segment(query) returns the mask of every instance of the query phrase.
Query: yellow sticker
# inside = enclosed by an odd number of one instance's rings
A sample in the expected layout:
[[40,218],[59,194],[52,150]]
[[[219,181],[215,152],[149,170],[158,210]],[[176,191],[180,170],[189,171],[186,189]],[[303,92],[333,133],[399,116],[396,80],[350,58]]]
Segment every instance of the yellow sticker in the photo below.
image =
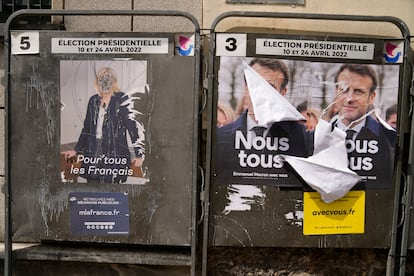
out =
[[357,234],[364,233],[365,215],[365,191],[350,191],[347,195],[329,204],[325,203],[321,198],[320,194],[316,192],[304,192],[304,210],[303,233],[305,235],[316,235],[339,234]]

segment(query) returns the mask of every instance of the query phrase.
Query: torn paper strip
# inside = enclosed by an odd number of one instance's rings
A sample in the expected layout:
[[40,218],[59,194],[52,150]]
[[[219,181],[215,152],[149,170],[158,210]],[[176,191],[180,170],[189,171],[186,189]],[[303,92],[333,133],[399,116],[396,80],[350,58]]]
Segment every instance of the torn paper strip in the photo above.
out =
[[281,158],[290,164],[293,169],[299,174],[308,185],[321,194],[321,198],[327,203],[332,202],[344,196],[361,180],[360,176],[348,168],[348,158],[345,143],[345,132],[337,128],[332,129],[330,124],[326,121],[320,120],[315,130],[315,149],[314,153],[311,157],[305,158],[284,155],[280,155]]

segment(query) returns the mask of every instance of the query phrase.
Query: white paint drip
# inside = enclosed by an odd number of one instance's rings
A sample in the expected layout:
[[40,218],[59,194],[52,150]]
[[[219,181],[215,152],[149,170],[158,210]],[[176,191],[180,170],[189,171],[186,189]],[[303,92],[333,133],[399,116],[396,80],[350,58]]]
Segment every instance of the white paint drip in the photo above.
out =
[[[139,100],[140,98],[141,97],[132,96],[132,95],[145,93],[146,92],[141,92],[139,88],[134,88],[125,93],[124,97],[128,97],[128,99],[124,101],[121,105],[126,106],[129,112],[128,118],[132,121],[134,121],[138,130],[138,137],[136,141],[132,141],[132,146],[135,147],[140,147],[141,154],[144,155],[145,151],[144,147],[145,145],[145,136],[144,131],[145,133],[144,127],[142,124],[135,119],[136,115],[141,115],[142,113],[138,111],[134,108],[134,100]],[[144,88],[148,91],[149,91],[149,87],[147,83]]]
[[53,103],[54,95],[53,96],[54,90],[51,88],[53,84],[49,81],[44,81],[44,79],[40,78],[38,67],[32,66],[32,73],[30,76],[29,81],[26,83],[25,88],[27,97],[26,108],[27,112],[31,106],[32,101],[32,97],[36,92],[37,98],[37,103],[36,108],[39,108],[39,99],[47,118],[47,127],[46,131],[47,141],[49,145],[53,145],[53,140],[56,127],[56,119],[53,115],[53,111],[54,101]]

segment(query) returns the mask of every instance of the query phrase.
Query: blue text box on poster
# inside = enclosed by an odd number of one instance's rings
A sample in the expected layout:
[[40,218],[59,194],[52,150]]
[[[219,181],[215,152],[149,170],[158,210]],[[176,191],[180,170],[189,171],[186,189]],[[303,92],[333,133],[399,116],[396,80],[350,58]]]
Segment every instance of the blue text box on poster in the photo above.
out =
[[128,194],[120,192],[115,193],[93,192],[75,192],[69,194],[70,214],[71,221],[70,219],[71,234],[78,235],[129,235],[129,217]]

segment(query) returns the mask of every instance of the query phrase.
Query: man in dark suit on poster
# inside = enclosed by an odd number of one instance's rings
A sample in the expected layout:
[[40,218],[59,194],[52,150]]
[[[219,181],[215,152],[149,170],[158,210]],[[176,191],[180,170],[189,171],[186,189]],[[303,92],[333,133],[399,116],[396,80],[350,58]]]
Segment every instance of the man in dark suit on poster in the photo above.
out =
[[333,106],[337,113],[331,120],[332,124],[347,132],[346,144],[349,161],[349,168],[361,176],[367,188],[386,188],[391,186],[393,169],[396,139],[397,138],[395,130],[381,123],[373,113],[373,105],[376,95],[377,82],[377,77],[375,72],[371,66],[363,64],[344,64],[340,68],[335,77],[336,91],[336,97]]
[[[245,94],[247,108],[236,121],[217,129],[216,144],[215,172],[216,180],[223,184],[251,184],[302,187],[300,180],[276,155],[281,154],[307,157],[311,151],[309,147],[311,142],[303,123],[298,122],[305,119],[295,109],[293,112],[297,119],[290,117],[264,125],[258,123],[257,114],[252,103],[252,91],[248,89],[252,87],[246,77]],[[287,94],[288,74],[288,68],[282,61],[274,59],[265,59],[255,58],[250,62],[250,66],[257,74],[261,78],[268,82],[272,88],[270,93],[280,93],[281,97]],[[291,105],[287,101],[280,105]],[[261,90],[254,93],[266,93]],[[266,101],[268,99],[260,99]]]

